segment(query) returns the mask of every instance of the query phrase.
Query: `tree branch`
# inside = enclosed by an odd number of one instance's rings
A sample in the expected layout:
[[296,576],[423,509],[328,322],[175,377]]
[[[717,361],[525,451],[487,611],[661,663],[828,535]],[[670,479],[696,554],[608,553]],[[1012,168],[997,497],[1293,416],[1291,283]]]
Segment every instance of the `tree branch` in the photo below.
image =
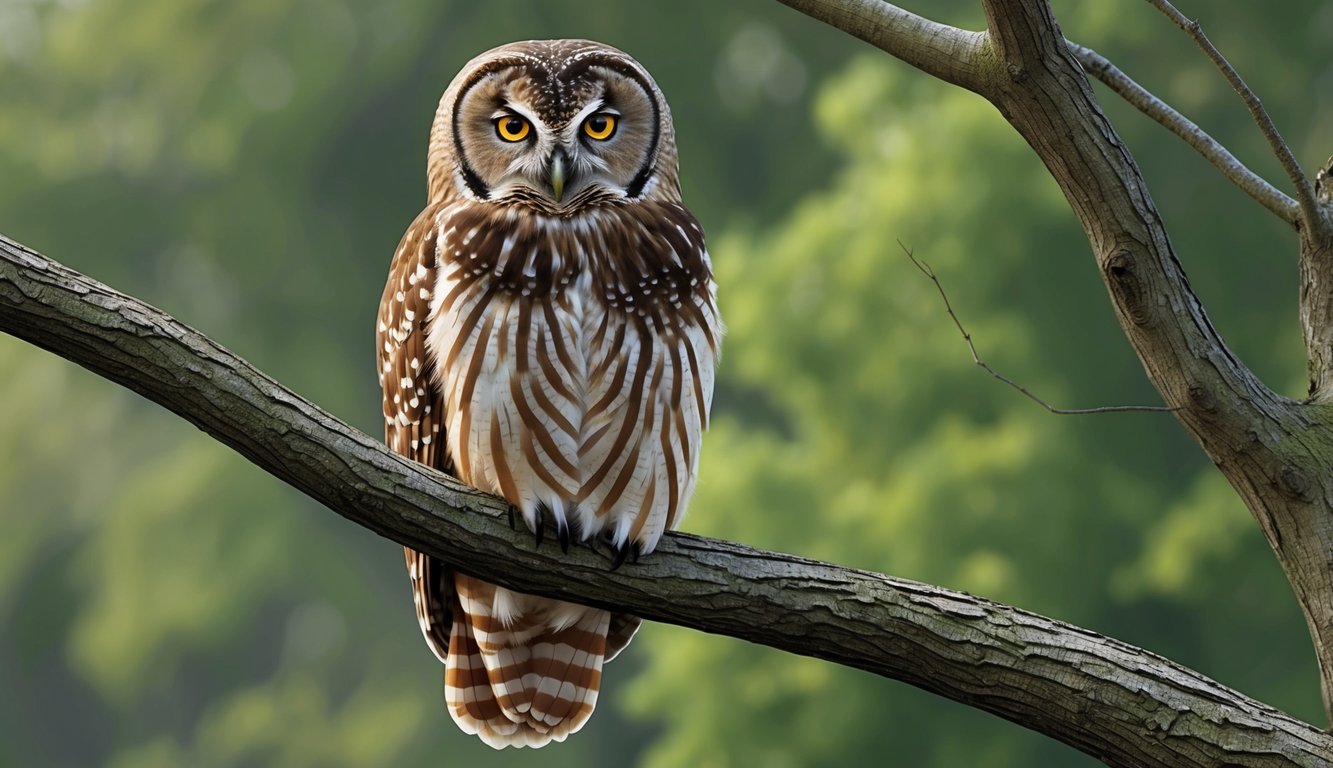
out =
[[1314,640],[1326,713],[1333,718],[1333,573],[1327,566],[1328,551],[1333,551],[1333,480],[1326,471],[1330,458],[1324,446],[1333,429],[1328,412],[1305,407],[1271,392],[1226,346],[1191,289],[1137,165],[1098,106],[1086,78],[1073,59],[1047,3],[1024,0],[983,0],[1006,78],[995,85],[992,100],[1043,161],[1083,225],[1095,253],[1123,330],[1138,354],[1149,377],[1185,427],[1232,484],[1261,527],[1296,594]]
[[987,60],[983,44],[985,37],[983,33],[967,31],[934,22],[880,0],[779,0],[785,5],[859,38],[931,75],[969,90],[977,91],[989,78],[984,71]]
[[1333,737],[1149,652],[1052,619],[943,588],[692,536],[671,533],[653,555],[611,574],[604,558],[581,547],[561,556],[555,546],[533,550],[529,535],[509,529],[506,504],[387,450],[379,443],[303,399],[204,336],[152,308],[0,236],[0,329],[59,354],[176,412],[271,474],[351,520],[395,541],[443,558],[468,573],[524,592],[582,602],[737,638],[869,671],[966,703],[1059,739],[1112,765],[1209,766],[1218,764],[1315,766],[1333,759]]
[[1247,167],[1218,142],[1194,123],[1129,77],[1103,56],[1091,49],[1068,41],[1069,47],[1085,71],[1092,75],[1119,95],[1128,103],[1175,134],[1196,150],[1237,186],[1266,208],[1294,227],[1301,222],[1301,210],[1297,203]]
[[1167,0],[1146,0],[1190,36],[1226,79],[1245,104],[1255,122],[1260,129],[1274,154],[1292,181],[1296,189],[1303,221],[1307,227],[1321,227],[1322,220],[1318,213],[1312,185],[1259,99],[1202,30],[1198,21],[1188,19]]
[[1311,401],[1326,404],[1333,398],[1333,185],[1330,181],[1330,175],[1333,171],[1333,157],[1316,175],[1316,207],[1322,221],[1316,226],[1302,228],[1299,267],[1301,284],[1300,293],[1300,316],[1306,350],[1309,384],[1308,391]]
[[[1324,225],[1301,227],[1302,317],[1311,364],[1312,402],[1298,403],[1272,392],[1228,349],[1193,292],[1134,159],[1100,109],[1088,81],[1044,0],[982,0],[988,23],[987,36],[974,44],[989,66],[976,68],[985,81],[966,85],[992,103],[1042,160],[1085,230],[1120,325],[1166,405],[1232,485],[1256,519],[1294,590],[1314,642],[1326,712],[1333,720],[1333,569],[1328,568],[1328,553],[1333,551],[1333,477],[1326,470],[1333,461],[1333,410],[1324,407],[1333,377],[1333,239]],[[816,18],[839,18],[825,0]],[[887,51],[912,50],[905,43]],[[861,6],[857,0],[847,0],[840,5]],[[888,18],[886,3],[875,5]]]

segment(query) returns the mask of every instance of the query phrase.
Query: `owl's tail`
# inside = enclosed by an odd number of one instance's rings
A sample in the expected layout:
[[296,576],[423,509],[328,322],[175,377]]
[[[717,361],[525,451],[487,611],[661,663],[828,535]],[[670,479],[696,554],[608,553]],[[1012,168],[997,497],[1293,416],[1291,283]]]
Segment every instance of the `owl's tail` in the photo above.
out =
[[446,700],[452,717],[465,732],[474,733],[491,747],[540,747],[551,741],[561,741],[584,726],[596,704],[610,629],[615,625],[614,650],[624,646],[638,621],[625,633],[625,620],[606,611],[520,594],[459,574],[454,582],[457,600],[446,663]]

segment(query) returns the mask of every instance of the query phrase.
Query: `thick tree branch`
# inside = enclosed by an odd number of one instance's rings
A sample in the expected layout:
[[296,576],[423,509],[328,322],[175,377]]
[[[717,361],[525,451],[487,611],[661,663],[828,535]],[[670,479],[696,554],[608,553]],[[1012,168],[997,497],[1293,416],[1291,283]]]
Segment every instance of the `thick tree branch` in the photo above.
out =
[[940,24],[879,0],[780,0],[783,4],[861,39],[929,74],[956,85],[975,91],[989,78],[983,70],[988,61],[983,44],[985,35]]
[[[1259,98],[1203,31],[1200,23],[1185,16],[1168,0],[1146,0],[1189,35],[1225,78],[1242,100],[1296,189],[1300,213],[1300,314],[1307,353],[1310,400],[1326,403],[1333,395],[1330,388],[1333,383],[1333,206],[1326,196],[1319,196]],[[1333,662],[1325,661],[1325,704],[1333,721]],[[1326,596],[1324,602],[1333,602]]]
[[[1283,568],[1307,620],[1319,665],[1326,712],[1333,718],[1333,526],[1333,477],[1326,469],[1333,461],[1333,412],[1324,405],[1333,376],[1333,240],[1326,227],[1304,226],[1301,233],[1302,315],[1311,362],[1312,402],[1298,404],[1271,391],[1227,348],[1192,291],[1136,163],[1098,105],[1088,81],[1044,0],[981,0],[989,23],[986,37],[976,44],[991,65],[977,70],[987,80],[966,85],[992,102],[1044,163],[1083,226],[1122,329],[1167,406],[1225,476],[1253,514]],[[829,5],[861,6],[854,0],[824,0],[817,19],[839,18]],[[899,44],[887,51],[912,50],[911,44]],[[1330,216],[1326,206],[1316,212],[1327,222]],[[881,15],[894,15],[878,2]],[[935,39],[951,33],[931,31]]]
[[984,710],[1052,736],[1117,766],[1319,765],[1333,759],[1333,737],[1149,652],[1048,618],[946,589],[697,537],[672,533],[653,556],[610,574],[605,558],[581,548],[562,556],[554,545],[535,550],[527,533],[508,528],[506,505],[406,459],[311,404],[197,332],[152,308],[0,236],[0,329],[59,354],[172,410],[272,474],[344,516],[386,537],[443,558],[468,572],[517,590],[607,607],[843,664],[904,682]]
[[1333,187],[1328,176],[1333,170],[1333,157],[1317,175],[1315,207],[1321,221],[1319,225],[1304,227],[1301,232],[1300,255],[1300,315],[1307,354],[1309,386],[1308,393],[1312,401],[1326,404],[1333,399]]
[[1298,226],[1301,220],[1301,211],[1297,203],[1247,167],[1218,142],[1194,123],[1129,77],[1107,59],[1091,49],[1069,41],[1069,47],[1083,68],[1137,109],[1175,134],[1196,150],[1237,186],[1266,208],[1294,227]]
[[[933,76],[973,91],[980,91],[989,78],[982,66],[994,61],[987,56],[986,35],[941,24],[879,0],[780,0],[783,4],[855,36]],[[1300,222],[1300,205],[1248,168],[1198,126],[1123,73],[1114,64],[1091,49],[1071,42],[1067,43],[1085,69],[1141,111],[1186,141],[1242,190],[1294,227]]]

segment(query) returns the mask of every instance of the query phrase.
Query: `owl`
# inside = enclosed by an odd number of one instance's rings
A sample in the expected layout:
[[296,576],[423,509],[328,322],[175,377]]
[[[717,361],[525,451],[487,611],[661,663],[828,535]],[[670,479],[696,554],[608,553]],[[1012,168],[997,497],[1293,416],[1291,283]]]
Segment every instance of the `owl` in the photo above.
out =
[[[664,532],[678,526],[695,484],[702,434],[707,426],[722,332],[709,256],[700,224],[682,204],[673,124],[667,103],[649,73],[631,57],[609,46],[584,40],[524,41],[495,48],[470,61],[446,89],[434,119],[428,149],[428,202],[405,234],[393,258],[378,316],[377,348],[389,448],[507,500],[541,543],[548,529],[565,552],[573,541],[594,541],[610,549],[612,568],[653,551]],[[445,665],[446,706],[459,727],[497,748],[560,742],[587,722],[599,693],[602,665],[625,648],[640,624],[638,617],[515,592],[469,576],[428,555],[405,550],[419,625],[428,645]]]

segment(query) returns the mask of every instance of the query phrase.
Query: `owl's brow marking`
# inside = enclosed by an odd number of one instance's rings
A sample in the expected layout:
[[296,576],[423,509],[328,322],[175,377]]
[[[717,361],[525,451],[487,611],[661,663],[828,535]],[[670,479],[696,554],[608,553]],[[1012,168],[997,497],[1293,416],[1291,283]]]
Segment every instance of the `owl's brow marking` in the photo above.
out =
[[577,131],[577,127],[586,119],[590,116],[604,111],[612,113],[619,116],[619,112],[613,109],[608,109],[606,105],[605,94],[605,87],[603,84],[603,91],[602,95],[574,115],[569,124]]

